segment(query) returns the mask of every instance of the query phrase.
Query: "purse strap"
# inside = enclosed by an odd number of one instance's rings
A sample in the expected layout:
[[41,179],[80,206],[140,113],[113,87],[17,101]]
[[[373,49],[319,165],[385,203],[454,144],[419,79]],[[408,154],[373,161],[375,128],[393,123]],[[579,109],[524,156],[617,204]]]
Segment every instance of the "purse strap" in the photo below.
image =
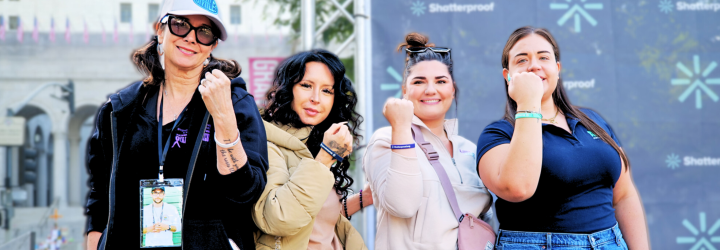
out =
[[412,130],[414,139],[420,147],[433,167],[439,178],[444,191],[449,201],[456,218],[460,222],[463,220],[464,216],[459,207],[457,199],[455,193],[448,176],[444,168],[439,161],[439,155],[430,142],[427,142],[421,132],[421,128],[417,125],[413,124],[411,125]]

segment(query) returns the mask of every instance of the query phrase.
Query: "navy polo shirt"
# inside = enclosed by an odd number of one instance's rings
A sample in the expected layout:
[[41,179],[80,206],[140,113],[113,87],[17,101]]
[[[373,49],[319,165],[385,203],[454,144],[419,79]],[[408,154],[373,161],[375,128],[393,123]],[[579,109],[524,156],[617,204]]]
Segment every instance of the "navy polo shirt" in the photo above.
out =
[[[590,131],[575,118],[565,116],[572,134],[557,126],[542,123],[543,158],[541,174],[536,191],[532,197],[524,201],[515,203],[499,198],[496,204],[497,216],[502,230],[540,232],[589,233],[610,228],[616,224],[613,202],[613,189],[621,173],[621,159],[617,151],[598,137],[594,131]],[[510,143],[515,129],[506,119],[489,124],[480,135],[477,145],[478,161],[489,150],[499,145]],[[600,126],[620,145],[619,141],[608,124],[594,111],[587,109],[581,109],[587,116]]]

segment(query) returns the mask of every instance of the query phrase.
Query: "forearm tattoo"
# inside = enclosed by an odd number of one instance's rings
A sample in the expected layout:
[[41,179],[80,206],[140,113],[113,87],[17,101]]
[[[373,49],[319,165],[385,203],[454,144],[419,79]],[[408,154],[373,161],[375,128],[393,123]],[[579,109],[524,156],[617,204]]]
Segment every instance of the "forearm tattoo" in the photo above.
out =
[[[231,173],[235,172],[237,169],[237,167],[234,168],[233,165],[231,165],[229,160],[228,159],[227,155],[229,154],[231,158],[235,158],[232,155],[232,149],[228,149],[227,151],[223,149],[221,149],[220,152],[223,159],[228,169]],[[237,166],[236,163],[235,166]]]
[[334,151],[342,157],[345,157],[347,152],[348,154],[350,151],[350,149],[348,145],[346,144],[340,144],[335,141],[330,141],[328,146]]

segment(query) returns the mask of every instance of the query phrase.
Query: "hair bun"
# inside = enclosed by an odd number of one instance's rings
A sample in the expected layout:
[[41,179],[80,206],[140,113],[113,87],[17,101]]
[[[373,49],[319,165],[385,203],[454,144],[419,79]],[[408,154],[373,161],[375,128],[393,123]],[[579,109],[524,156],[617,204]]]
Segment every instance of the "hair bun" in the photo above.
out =
[[406,44],[410,47],[424,47],[428,46],[428,44],[429,38],[426,36],[419,33],[414,32],[406,35],[405,40],[406,40]]
[[422,34],[415,32],[411,32],[405,36],[405,43],[400,44],[397,49],[399,51],[404,47],[434,47],[435,45],[431,43],[429,43],[429,38],[426,36]]

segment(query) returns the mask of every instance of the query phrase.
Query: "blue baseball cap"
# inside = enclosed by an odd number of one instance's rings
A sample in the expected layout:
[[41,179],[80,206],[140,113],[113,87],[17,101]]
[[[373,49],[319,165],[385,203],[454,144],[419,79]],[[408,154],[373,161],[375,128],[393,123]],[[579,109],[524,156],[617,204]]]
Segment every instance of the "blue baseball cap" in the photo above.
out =
[[164,0],[159,17],[159,21],[168,14],[181,16],[190,15],[203,15],[208,17],[217,27],[220,32],[219,39],[224,41],[227,37],[227,31],[220,15],[218,7],[215,0]]

